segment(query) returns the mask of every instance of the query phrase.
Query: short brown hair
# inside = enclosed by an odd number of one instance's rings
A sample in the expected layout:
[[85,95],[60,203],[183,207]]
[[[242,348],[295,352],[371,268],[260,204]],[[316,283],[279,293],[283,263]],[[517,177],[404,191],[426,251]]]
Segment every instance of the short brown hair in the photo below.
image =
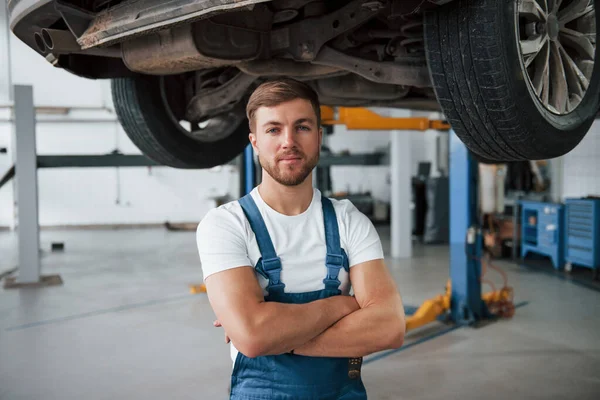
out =
[[273,107],[288,101],[291,101],[299,98],[310,101],[317,118],[317,125],[321,126],[321,118],[320,105],[317,93],[307,84],[291,78],[279,78],[265,82],[258,86],[252,94],[245,109],[251,130],[253,129],[254,119],[257,109],[261,107]]

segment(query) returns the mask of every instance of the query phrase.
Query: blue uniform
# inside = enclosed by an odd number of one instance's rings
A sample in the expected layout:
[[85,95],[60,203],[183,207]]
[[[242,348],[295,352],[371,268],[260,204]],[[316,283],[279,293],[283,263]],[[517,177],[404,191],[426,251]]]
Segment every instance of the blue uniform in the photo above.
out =
[[[240,400],[276,399],[321,400],[332,400],[337,399],[350,400],[367,399],[366,392],[360,376],[361,359],[318,357],[309,357],[291,354],[286,354],[248,358],[240,352],[237,356],[232,374],[231,389],[231,399]],[[341,249],[339,233],[335,211],[330,200],[322,195],[322,203],[327,250],[326,261],[327,272],[324,279],[325,289],[303,293],[284,293],[285,284],[281,280],[281,263],[276,253],[266,226],[258,209],[251,196],[246,194],[239,202],[256,237],[261,256],[254,268],[268,280],[266,301],[300,304],[341,294],[338,277],[341,268],[349,269],[349,262],[345,251]]]

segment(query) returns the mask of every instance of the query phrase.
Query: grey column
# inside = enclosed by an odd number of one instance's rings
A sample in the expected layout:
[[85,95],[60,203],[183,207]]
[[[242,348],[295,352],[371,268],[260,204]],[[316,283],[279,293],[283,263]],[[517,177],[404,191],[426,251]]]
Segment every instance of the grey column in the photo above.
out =
[[19,251],[19,269],[17,283],[34,283],[40,281],[38,203],[36,152],[35,113],[33,98],[33,90],[31,86],[15,85],[14,90],[14,116],[15,120],[13,141],[16,155],[15,167],[16,171],[15,179],[17,188],[16,197],[18,215],[17,219],[18,227]]
[[551,193],[551,198],[553,202],[559,203],[563,201],[564,175],[564,165],[565,157],[560,157],[549,160],[550,168],[550,173],[551,185],[550,189]]
[[412,228],[411,205],[412,190],[411,185],[411,140],[409,131],[390,131],[391,147],[390,151],[391,177],[391,254],[393,258],[408,258],[412,257]]

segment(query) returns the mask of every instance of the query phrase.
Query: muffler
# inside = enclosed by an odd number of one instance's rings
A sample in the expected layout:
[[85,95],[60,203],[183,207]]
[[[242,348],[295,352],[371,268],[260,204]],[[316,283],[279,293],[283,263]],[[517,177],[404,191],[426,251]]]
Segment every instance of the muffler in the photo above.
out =
[[265,38],[263,33],[239,27],[219,25],[209,20],[204,20],[197,23],[179,26],[136,38],[122,43],[123,59],[127,67],[133,71],[147,74],[158,75],[176,74],[204,69],[235,65],[240,62],[256,59],[264,47]]

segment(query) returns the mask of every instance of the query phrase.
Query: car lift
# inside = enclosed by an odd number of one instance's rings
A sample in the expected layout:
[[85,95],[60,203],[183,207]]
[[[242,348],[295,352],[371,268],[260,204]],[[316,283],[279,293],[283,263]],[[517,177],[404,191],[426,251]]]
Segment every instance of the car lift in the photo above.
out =
[[[483,245],[480,224],[478,220],[478,166],[477,162],[445,121],[433,120],[426,118],[404,118],[384,117],[365,108],[343,107],[337,108],[337,119],[332,107],[321,107],[322,120],[323,126],[344,125],[350,130],[416,130],[423,131],[431,129],[450,132],[450,278],[447,283],[445,293],[425,301],[414,313],[406,317],[406,330],[413,330],[440,319],[449,319],[456,324],[469,324],[495,317],[489,310],[512,306],[512,289],[506,286],[500,289],[482,295],[482,275]],[[249,193],[256,184],[255,166],[252,149],[249,145],[244,152],[245,178],[245,193]],[[207,290],[203,284],[190,286],[190,293],[203,293]]]
[[[159,164],[141,155],[128,155],[115,152],[104,155],[37,155],[36,146],[36,119],[32,86],[26,85],[14,85],[14,92],[14,136],[15,164],[8,169],[0,178],[0,189],[12,179],[16,178],[17,217],[19,250],[18,260],[19,266],[1,274],[7,276],[4,280],[4,288],[9,289],[25,287],[42,287],[62,284],[62,278],[58,275],[41,275],[40,257],[38,251],[31,251],[39,248],[38,194],[37,179],[37,170],[43,168],[82,167],[113,167],[158,166]],[[18,277],[8,276],[17,271],[19,272]]]
[[455,324],[470,324],[495,316],[489,311],[488,306],[495,309],[502,305],[512,302],[512,290],[505,286],[499,290],[483,294],[481,288],[482,278],[481,263],[483,259],[482,239],[478,215],[478,163],[452,130],[447,122],[425,118],[405,118],[383,117],[374,112],[364,108],[338,107],[336,120],[333,108],[321,107],[323,125],[343,124],[350,130],[417,130],[424,131],[430,129],[446,131],[451,135],[450,140],[450,278],[447,283],[445,293],[425,301],[414,313],[406,318],[407,331],[418,328],[444,317],[449,317]]

